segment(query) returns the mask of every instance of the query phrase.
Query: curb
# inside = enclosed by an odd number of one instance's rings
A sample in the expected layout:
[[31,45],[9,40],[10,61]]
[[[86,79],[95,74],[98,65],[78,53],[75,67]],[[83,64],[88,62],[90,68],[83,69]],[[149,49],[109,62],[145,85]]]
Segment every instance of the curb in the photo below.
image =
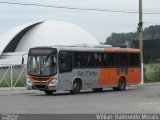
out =
[[139,84],[141,85],[144,86],[142,85],[147,86],[156,85],[160,85],[160,82],[155,82],[157,83],[149,83]]
[[31,94],[34,94],[39,91],[31,90],[27,90],[26,87],[17,87],[15,88],[0,88],[0,96],[4,96],[17,95]]
[[26,87],[12,87],[14,88],[8,87],[0,87],[0,91],[6,91],[19,90],[27,90]]

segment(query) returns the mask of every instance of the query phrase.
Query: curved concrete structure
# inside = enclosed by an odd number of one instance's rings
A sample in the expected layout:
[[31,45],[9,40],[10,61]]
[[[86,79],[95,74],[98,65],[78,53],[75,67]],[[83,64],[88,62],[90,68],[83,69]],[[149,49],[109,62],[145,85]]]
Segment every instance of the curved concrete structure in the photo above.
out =
[[31,47],[40,46],[45,46],[62,45],[69,45],[84,44],[82,43],[89,44],[94,44],[96,45],[100,43],[91,35],[88,32],[81,28],[77,26],[70,23],[59,21],[49,21],[40,24],[30,29],[23,37],[18,45],[16,49],[16,51],[20,52],[29,51],[27,50]]
[[81,44],[94,45],[100,45],[100,43],[89,33],[85,30],[80,27],[70,23],[62,21],[48,21],[44,22],[39,22],[31,23],[19,26],[5,33],[1,36],[0,37],[0,46],[1,44],[0,51],[0,56],[2,53],[9,52],[28,52],[29,48],[39,46],[44,46],[63,45],[77,45]]
[[[23,34],[29,30],[29,28],[30,28],[42,22],[32,22],[34,23],[23,24],[25,25],[18,26],[6,32],[0,36],[0,55],[5,52],[5,51],[6,50],[7,53],[8,52],[14,52],[15,50],[16,49],[12,50],[14,47],[16,43],[17,46],[20,40],[23,36]],[[9,48],[7,49],[11,48],[12,49],[7,51],[6,49]]]

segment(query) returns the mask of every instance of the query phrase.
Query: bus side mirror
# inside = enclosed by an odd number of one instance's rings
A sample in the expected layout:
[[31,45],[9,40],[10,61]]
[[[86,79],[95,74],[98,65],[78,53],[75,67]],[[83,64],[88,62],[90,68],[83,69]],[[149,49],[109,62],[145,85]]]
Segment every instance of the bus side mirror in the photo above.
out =
[[22,57],[22,66],[24,63],[24,57]]

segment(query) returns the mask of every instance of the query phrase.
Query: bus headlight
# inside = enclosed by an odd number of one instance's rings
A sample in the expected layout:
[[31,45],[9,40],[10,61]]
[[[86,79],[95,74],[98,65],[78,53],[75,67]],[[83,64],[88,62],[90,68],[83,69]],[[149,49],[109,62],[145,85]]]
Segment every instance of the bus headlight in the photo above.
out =
[[27,82],[27,84],[32,85],[32,81],[28,79]]
[[51,85],[55,84],[55,83],[57,80],[57,78],[55,78],[48,84]]

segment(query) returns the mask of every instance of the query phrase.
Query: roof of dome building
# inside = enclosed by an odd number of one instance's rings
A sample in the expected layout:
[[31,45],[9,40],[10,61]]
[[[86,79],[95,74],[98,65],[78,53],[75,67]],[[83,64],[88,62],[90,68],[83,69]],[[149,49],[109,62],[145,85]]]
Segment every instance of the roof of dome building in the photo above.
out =
[[2,53],[11,52],[28,52],[29,49],[33,47],[41,46],[45,46],[64,45],[78,45],[82,44],[91,45],[89,44],[96,45],[100,45],[100,43],[88,32],[82,28],[76,25],[72,24],[68,22],[60,21],[47,21],[43,22],[35,22],[22,25],[14,28],[0,36],[0,46],[1,44],[0,51],[0,56]]

